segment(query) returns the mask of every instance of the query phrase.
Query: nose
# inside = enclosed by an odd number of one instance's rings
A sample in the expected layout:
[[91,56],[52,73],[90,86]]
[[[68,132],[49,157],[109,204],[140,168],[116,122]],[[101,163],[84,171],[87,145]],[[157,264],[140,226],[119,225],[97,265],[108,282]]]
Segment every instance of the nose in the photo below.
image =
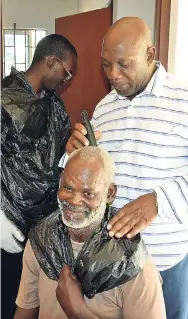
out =
[[114,65],[112,65],[111,68],[110,73],[110,77],[112,80],[116,80],[121,78],[122,76],[122,74],[118,67]]
[[80,195],[78,192],[74,192],[70,194],[68,194],[70,195],[63,199],[67,200],[68,203],[73,206],[82,206],[83,204],[81,193]]

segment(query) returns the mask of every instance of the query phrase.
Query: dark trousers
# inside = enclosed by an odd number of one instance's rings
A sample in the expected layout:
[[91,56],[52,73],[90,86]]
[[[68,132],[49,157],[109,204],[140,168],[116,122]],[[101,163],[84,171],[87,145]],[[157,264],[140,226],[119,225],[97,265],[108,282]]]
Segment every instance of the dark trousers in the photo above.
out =
[[1,250],[1,319],[13,319],[16,308],[15,300],[16,300],[18,290],[21,276],[22,266],[22,258],[23,252],[14,254],[8,253],[2,249]]

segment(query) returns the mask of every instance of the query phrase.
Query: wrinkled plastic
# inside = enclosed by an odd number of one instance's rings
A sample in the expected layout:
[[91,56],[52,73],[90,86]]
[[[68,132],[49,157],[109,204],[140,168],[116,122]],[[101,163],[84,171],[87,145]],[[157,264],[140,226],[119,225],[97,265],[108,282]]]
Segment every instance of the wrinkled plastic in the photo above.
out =
[[103,230],[102,235],[100,231],[93,236],[82,250],[76,260],[74,270],[82,286],[84,293],[88,298],[92,298],[96,294],[114,288],[127,282],[137,276],[143,268],[148,256],[146,248],[139,233],[134,239],[130,240],[125,237],[122,239],[110,238],[108,235],[106,230]]
[[19,72],[12,68],[11,75],[2,81],[2,102],[1,119],[2,123],[1,146],[2,155],[1,160],[1,174],[2,178],[1,187],[1,205],[6,215],[22,232],[27,233],[30,228],[43,217],[48,215],[57,209],[57,195],[59,176],[59,171],[58,164],[61,157],[64,153],[66,143],[71,134],[70,125],[70,121],[65,109],[63,102],[59,100],[55,93],[49,93],[45,92],[43,98],[39,98],[27,82],[22,72]]
[[42,269],[49,278],[54,280],[58,280],[63,265],[68,264],[71,268],[72,272],[77,276],[82,286],[83,292],[88,298],[92,298],[97,293],[111,289],[127,282],[135,277],[142,269],[148,257],[147,249],[139,233],[134,239],[128,239],[125,237],[121,239],[110,238],[106,229],[107,222],[114,214],[118,210],[110,207],[106,212],[101,226],[95,232],[85,243],[78,255],[76,259],[74,259],[71,243],[66,226],[63,224],[61,216],[58,211],[46,218],[29,232],[29,237],[32,248],[39,264]]

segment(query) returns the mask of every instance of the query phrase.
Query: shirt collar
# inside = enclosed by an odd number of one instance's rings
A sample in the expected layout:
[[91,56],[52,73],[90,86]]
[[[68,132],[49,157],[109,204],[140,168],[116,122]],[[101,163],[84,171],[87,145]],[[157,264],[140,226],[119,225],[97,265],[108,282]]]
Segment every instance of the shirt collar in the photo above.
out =
[[[161,62],[157,61],[156,63],[157,69],[153,75],[150,81],[143,92],[141,92],[138,96],[144,95],[147,94],[154,95],[157,97],[159,97],[161,95],[163,88],[164,83],[166,76],[167,73],[165,69],[162,65]],[[120,99],[127,99],[127,98],[120,95],[116,92],[117,98]]]
[[140,94],[151,94],[157,96],[155,97],[159,97],[162,93],[164,82],[166,77],[166,73],[167,73],[165,69],[159,61],[156,62],[157,69],[153,75],[150,81],[143,92]]

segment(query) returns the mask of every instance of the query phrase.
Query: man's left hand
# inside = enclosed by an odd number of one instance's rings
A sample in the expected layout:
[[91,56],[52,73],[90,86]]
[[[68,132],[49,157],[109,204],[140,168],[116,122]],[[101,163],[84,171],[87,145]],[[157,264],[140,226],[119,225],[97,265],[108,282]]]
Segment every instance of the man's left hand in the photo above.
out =
[[129,238],[131,238],[149,226],[156,217],[158,212],[157,205],[156,196],[154,193],[150,193],[139,197],[135,200],[129,203],[119,210],[115,216],[109,221],[107,228],[109,231],[109,236],[114,237],[120,238],[125,235]]
[[82,310],[83,312],[86,307],[84,299],[82,292],[81,287],[76,277],[72,273],[69,266],[65,265],[64,265],[61,271],[57,289],[56,290],[56,296],[63,310],[69,319],[70,318],[80,318],[80,313]]

